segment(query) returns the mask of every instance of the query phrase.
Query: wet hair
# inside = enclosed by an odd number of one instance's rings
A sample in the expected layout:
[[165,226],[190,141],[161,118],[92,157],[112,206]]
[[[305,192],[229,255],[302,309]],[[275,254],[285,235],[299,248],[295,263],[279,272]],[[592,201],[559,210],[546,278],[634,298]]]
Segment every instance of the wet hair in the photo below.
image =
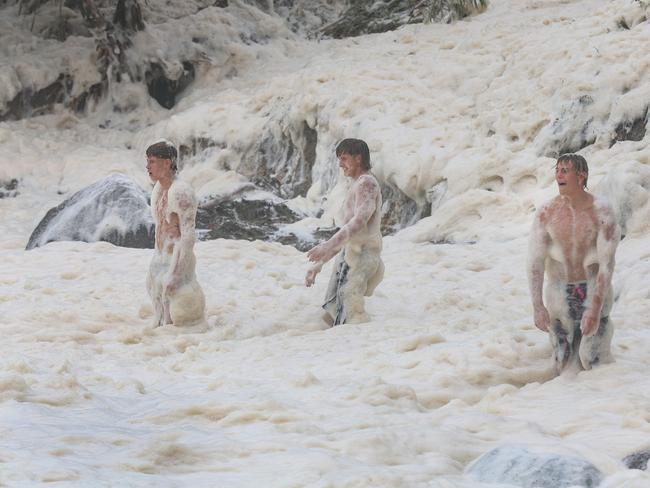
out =
[[153,144],[149,146],[146,150],[146,157],[156,157],[162,159],[169,159],[171,162],[171,167],[172,171],[177,172],[177,165],[178,153],[174,145],[170,143],[165,141],[161,141]]
[[588,175],[589,171],[587,162],[583,156],[576,154],[572,153],[568,153],[560,156],[558,159],[555,168],[561,163],[570,163],[577,174],[583,174],[584,176],[583,189],[587,189],[587,185]]
[[363,140],[350,138],[345,138],[336,146],[336,156],[338,157],[342,154],[348,154],[352,156],[361,155],[361,165],[364,171],[368,171],[371,169],[369,148],[367,144]]

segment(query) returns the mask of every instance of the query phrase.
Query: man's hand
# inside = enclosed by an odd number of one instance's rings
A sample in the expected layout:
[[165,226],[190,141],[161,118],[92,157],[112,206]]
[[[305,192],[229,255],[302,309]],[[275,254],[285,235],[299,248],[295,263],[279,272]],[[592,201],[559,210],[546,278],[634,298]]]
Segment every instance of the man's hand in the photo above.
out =
[[174,274],[171,274],[166,277],[163,282],[164,286],[164,294],[167,295],[173,294],[178,288],[180,284],[180,280],[178,276]]
[[550,325],[550,317],[548,311],[544,305],[541,305],[534,308],[534,321],[537,328],[543,331],[548,332]]
[[599,314],[594,312],[590,308],[583,313],[580,328],[583,336],[587,337],[592,335],[597,332],[599,324]]
[[317,263],[318,262],[325,262],[329,260],[333,255],[327,243],[322,243],[309,250],[307,254],[309,261]]
[[310,287],[314,284],[318,271],[316,268],[312,268],[310,269],[309,269],[305,277],[305,283],[306,287]]

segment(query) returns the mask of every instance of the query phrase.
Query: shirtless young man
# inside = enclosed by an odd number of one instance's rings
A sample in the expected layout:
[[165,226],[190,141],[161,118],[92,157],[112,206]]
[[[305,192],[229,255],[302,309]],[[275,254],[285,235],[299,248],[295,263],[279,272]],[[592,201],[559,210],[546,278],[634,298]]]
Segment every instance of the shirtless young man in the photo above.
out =
[[[585,191],[588,177],[588,166],[584,158],[576,154],[564,154],[558,159],[555,169],[559,194],[540,208],[535,216],[529,243],[528,276],[534,311],[535,325],[541,330],[549,333],[556,370],[559,374],[571,363],[580,363],[584,369],[590,369],[594,364],[612,362],[610,348],[613,326],[609,319],[613,298],[611,282],[615,263],[615,253],[620,237],[620,230],[613,211],[609,204]],[[541,295],[545,270],[548,280],[545,290],[546,306]]]
[[364,296],[370,296],[383,277],[384,266],[380,256],[382,245],[382,238],[380,229],[382,198],[378,182],[370,172],[370,157],[368,145],[360,139],[343,139],[336,148],[336,154],[344,174],[354,180],[341,210],[340,230],[327,241],[312,248],[307,254],[308,259],[316,264],[309,269],[305,278],[306,287],[310,287],[325,263],[338,254],[327,290],[325,303],[323,307],[327,313],[326,320],[334,325],[363,322],[369,320],[364,308]]
[[170,324],[177,325],[194,325],[203,321],[205,302],[204,295],[195,275],[195,266],[196,260],[193,251],[195,240],[195,222],[197,203],[193,189],[186,183],[176,178],[177,164],[177,152],[174,146],[166,142],[157,142],[146,149],[148,175],[155,184],[151,199],[151,205],[155,226],[155,248],[147,279],[147,287],[153,303],[154,313],[153,326]]

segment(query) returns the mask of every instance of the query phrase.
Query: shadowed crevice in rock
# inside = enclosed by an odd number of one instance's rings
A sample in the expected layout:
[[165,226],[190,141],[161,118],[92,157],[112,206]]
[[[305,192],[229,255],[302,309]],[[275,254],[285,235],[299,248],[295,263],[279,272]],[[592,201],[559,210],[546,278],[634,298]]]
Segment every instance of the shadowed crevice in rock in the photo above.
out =
[[137,248],[154,248],[154,225],[146,193],[125,175],[114,174],[79,191],[56,207],[50,209],[32,233],[26,246],[27,250],[55,241],[75,241],[92,242],[103,241],[112,243],[118,246]]
[[483,455],[472,463],[465,472],[482,483],[498,483],[517,486],[523,488],[566,488],[576,486],[587,488],[596,488],[604,478],[602,472],[589,462],[580,458],[550,453],[536,453],[519,446],[501,446]]
[[193,64],[188,61],[182,61],[183,70],[179,72],[177,77],[171,77],[159,63],[151,63],[145,73],[145,80],[150,96],[156,100],[161,106],[167,109],[171,109],[176,103],[177,97],[195,80],[195,69]]
[[646,129],[648,121],[648,116],[650,107],[646,107],[643,116],[630,120],[621,121],[615,129],[615,135],[610,144],[611,148],[616,142],[623,141],[639,141],[643,140],[646,134]]
[[293,198],[299,196],[305,196],[312,183],[312,171],[316,158],[316,148],[318,137],[317,131],[311,128],[304,120],[292,126],[284,126],[276,123],[266,129],[260,140],[260,144],[255,144],[243,154],[241,163],[237,171],[247,177],[255,184],[276,194],[283,198]]

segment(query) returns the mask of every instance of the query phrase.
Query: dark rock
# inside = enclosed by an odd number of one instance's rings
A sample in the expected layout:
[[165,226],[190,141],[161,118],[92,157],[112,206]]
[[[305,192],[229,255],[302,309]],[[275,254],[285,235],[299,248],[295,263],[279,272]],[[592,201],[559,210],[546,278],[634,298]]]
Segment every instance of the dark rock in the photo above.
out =
[[271,240],[281,226],[299,221],[301,217],[283,203],[276,203],[264,200],[254,200],[239,199],[223,201],[215,205],[205,205],[198,208],[196,226],[201,240],[209,240],[221,238],[230,239],[257,240]]
[[615,130],[615,135],[610,144],[610,147],[619,141],[639,141],[643,140],[646,134],[646,128],[648,120],[649,107],[645,108],[644,115],[633,120],[625,120],[619,123]]
[[0,181],[0,199],[5,198],[15,197],[18,193],[17,189],[18,185],[18,179],[11,179],[13,180],[2,182],[4,181]]
[[223,143],[215,141],[206,137],[192,137],[190,140],[179,145],[179,157],[181,160],[185,160],[203,152],[207,149],[214,147],[217,147],[223,149],[227,146]]
[[636,452],[627,456],[623,459],[623,463],[630,469],[645,470],[647,469],[648,460],[650,459],[650,448],[644,450]]
[[170,109],[175,105],[177,96],[183,92],[195,79],[195,69],[193,64],[187,60],[182,63],[184,70],[176,79],[169,78],[163,67],[157,63],[151,63],[145,73],[145,79],[150,96],[156,100],[162,107]]
[[593,98],[588,95],[583,95],[563,108],[558,116],[541,131],[538,137],[540,148],[539,154],[551,158],[556,158],[565,153],[574,153],[594,143],[596,139],[596,134],[594,126],[594,119],[590,112],[590,108],[594,102]]
[[380,183],[383,201],[382,210],[381,230],[383,235],[393,234],[399,230],[412,225],[421,219],[431,215],[431,205],[425,204],[419,204],[409,197],[396,187],[390,184]]
[[579,458],[549,453],[534,453],[524,448],[516,446],[501,446],[485,454],[473,462],[466,471],[481,482],[509,484],[524,488],[564,488],[577,486],[588,488],[598,487],[604,477],[600,470],[585,460]]
[[56,104],[60,104],[66,101],[72,90],[73,86],[73,80],[70,75],[62,73],[58,76],[57,80],[43,88],[35,91],[31,88],[25,88],[18,93],[8,104],[4,113],[0,113],[0,121],[13,120],[19,120],[23,118],[51,113],[53,111]]
[[131,180],[124,175],[114,174],[79,191],[56,207],[49,210],[33,232],[26,247],[27,250],[55,241],[82,241],[86,242],[107,241],[119,246],[138,248],[154,248],[154,225],[146,193]]
[[267,130],[260,143],[250,147],[242,157],[242,161],[237,171],[251,179],[252,182],[261,187],[267,189],[284,198],[293,198],[297,196],[305,196],[312,183],[312,170],[316,157],[317,132],[309,126],[306,122],[302,121],[295,126],[285,127],[275,124]]
[[216,0],[213,6],[221,8],[225,8],[228,7],[228,0]]
[[142,10],[137,0],[118,0],[113,18],[113,23],[128,31],[136,32],[144,30],[145,26],[142,15]]

